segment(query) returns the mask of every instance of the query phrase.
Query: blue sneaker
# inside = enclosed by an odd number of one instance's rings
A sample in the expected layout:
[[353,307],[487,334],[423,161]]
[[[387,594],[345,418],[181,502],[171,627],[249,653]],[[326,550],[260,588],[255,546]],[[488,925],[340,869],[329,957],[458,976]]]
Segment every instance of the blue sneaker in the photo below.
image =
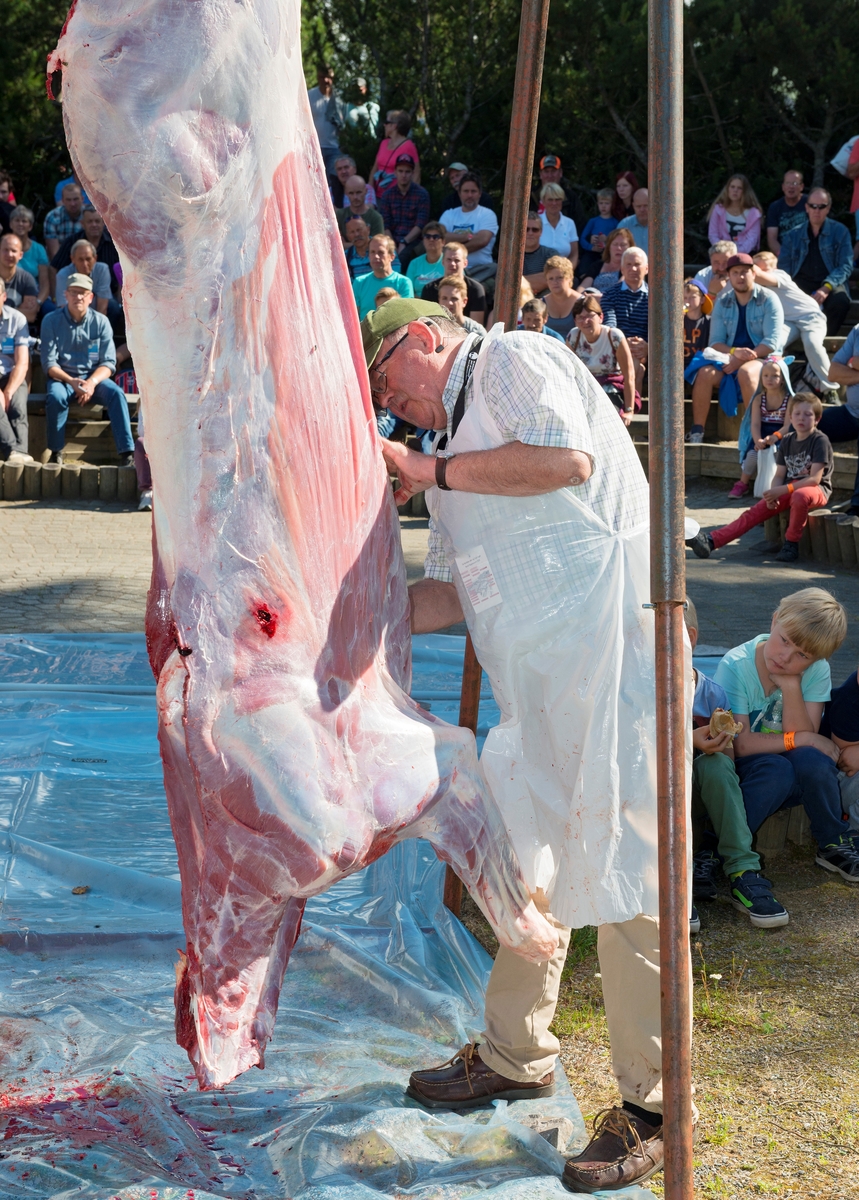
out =
[[765,928],[776,928],[786,925],[789,921],[789,913],[773,896],[771,883],[758,872],[746,871],[731,881],[731,899],[734,907],[747,915],[753,925]]

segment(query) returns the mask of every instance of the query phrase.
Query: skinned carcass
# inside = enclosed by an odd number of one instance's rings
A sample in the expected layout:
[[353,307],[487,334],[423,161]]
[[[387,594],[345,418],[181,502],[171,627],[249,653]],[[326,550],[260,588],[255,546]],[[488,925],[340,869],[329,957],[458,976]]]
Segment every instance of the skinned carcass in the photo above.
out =
[[155,563],[147,616],[150,655],[158,683],[159,732],[172,826],[179,851],[187,948],[177,969],[177,1032],[203,1087],[220,1086],[262,1059],[305,900],[378,857],[402,837],[426,837],[464,880],[505,944],[534,960],[546,959],[557,945],[556,934],[531,903],[496,809],[479,777],[472,734],[437,721],[408,698],[410,655],[406,588],[397,517],[376,434],[358,323],[305,90],[295,0],[77,0],[48,69],[62,72],[62,97],[69,146],[79,177],[119,246],[130,344],[145,406],[147,447],[153,474]]

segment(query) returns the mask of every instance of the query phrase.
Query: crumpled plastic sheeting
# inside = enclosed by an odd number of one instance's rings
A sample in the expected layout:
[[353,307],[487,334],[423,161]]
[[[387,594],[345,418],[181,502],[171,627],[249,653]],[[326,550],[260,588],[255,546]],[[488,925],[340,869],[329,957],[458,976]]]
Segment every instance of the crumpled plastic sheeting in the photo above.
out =
[[[410,1069],[442,1060],[481,1028],[482,996],[491,960],[441,903],[443,869],[426,843],[410,841],[308,904],[303,931],[286,974],[276,1032],[262,1073],[250,1072],[221,1092],[201,1094],[173,1037],[172,963],[182,942],[176,854],[167,819],[157,742],[153,684],[142,635],[0,637],[0,853],[3,919],[0,928],[0,1068],[3,1080],[0,1197],[148,1200],[272,1199],[349,1200],[410,1196],[446,1200],[478,1194],[514,1200],[568,1195],[559,1180],[564,1157],[536,1128],[553,1129],[561,1152],[576,1149],[586,1137],[579,1110],[565,1080],[552,1100],[506,1104],[464,1115],[426,1112],[403,1096]],[[463,638],[416,638],[414,694],[448,720],[457,716]],[[651,1198],[649,1190],[629,1189],[625,1196]],[[482,705],[481,725],[498,718]]]

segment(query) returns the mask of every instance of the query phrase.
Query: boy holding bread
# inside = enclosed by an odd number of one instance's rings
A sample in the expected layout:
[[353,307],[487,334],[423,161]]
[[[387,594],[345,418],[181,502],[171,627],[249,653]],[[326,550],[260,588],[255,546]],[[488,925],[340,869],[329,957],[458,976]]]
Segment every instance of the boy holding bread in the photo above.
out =
[[[785,908],[774,898],[770,882],[762,876],[760,858],[754,850],[742,794],[734,763],[734,740],[744,727],[733,719],[727,694],[721,685],[693,668],[695,686],[693,716],[692,822],[695,853],[693,867],[693,900],[714,900],[717,894],[715,877],[720,864],[729,882],[732,904],[757,927],[772,928],[786,925],[790,918]],[[698,640],[698,619],[694,604],[687,600],[686,623],[693,650]],[[692,933],[701,927],[694,907],[691,922]],[[705,829],[707,817],[715,832],[715,837]]]

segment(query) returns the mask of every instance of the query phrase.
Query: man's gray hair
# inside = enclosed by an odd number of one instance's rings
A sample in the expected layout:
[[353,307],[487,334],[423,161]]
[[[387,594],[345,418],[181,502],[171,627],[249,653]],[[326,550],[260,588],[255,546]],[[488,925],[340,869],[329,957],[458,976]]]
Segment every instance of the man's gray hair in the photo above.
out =
[[357,165],[354,159],[349,155],[340,155],[335,161],[334,165],[336,170],[337,165],[342,162],[349,162],[353,168],[357,169]]
[[17,217],[22,217],[30,221],[31,228],[35,220],[33,211],[22,204],[18,204],[9,215],[10,220]]
[[713,254],[721,253],[731,257],[738,253],[738,248],[735,242],[723,239],[714,243],[709,250],[709,255],[712,259]]
[[621,264],[625,263],[630,258],[635,257],[639,257],[646,263],[649,261],[646,253],[641,247],[633,246],[626,249],[622,255]]
[[434,324],[438,327],[444,336],[455,336],[462,338],[467,337],[467,332],[464,327],[454,320],[452,316],[444,316],[440,315],[432,315],[425,318],[427,322]]
[[89,240],[85,238],[81,238],[74,242],[70,250],[70,257],[73,257],[76,252],[82,247],[86,247],[96,253],[96,249]]

